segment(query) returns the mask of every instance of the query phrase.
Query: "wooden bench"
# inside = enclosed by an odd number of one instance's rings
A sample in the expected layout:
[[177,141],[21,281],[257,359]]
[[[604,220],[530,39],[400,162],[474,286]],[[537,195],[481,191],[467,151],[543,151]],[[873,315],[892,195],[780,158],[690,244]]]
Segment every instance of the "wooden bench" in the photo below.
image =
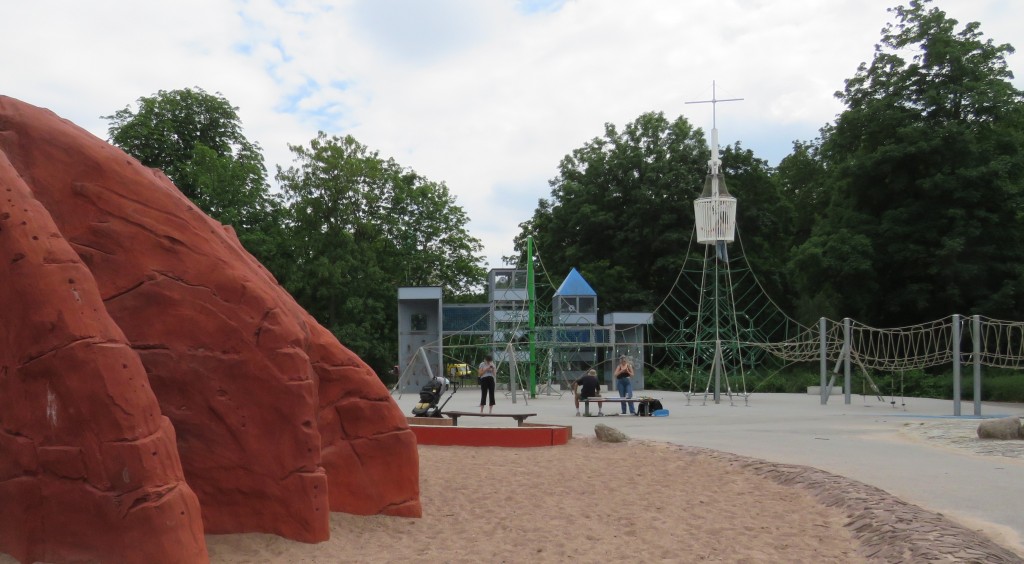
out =
[[596,396],[579,400],[584,403],[584,416],[592,416],[590,412],[590,403],[593,402],[598,404],[599,410],[599,415],[605,415],[601,412],[602,404],[607,403],[629,404],[635,408],[635,404],[644,402],[648,402],[652,400],[652,398],[630,398]]
[[457,411],[446,411],[442,413],[452,419],[453,426],[457,426],[459,417],[467,416],[476,417],[506,417],[515,419],[520,427],[522,426],[525,419],[538,414],[534,413],[520,413],[516,414],[508,413],[484,413]]

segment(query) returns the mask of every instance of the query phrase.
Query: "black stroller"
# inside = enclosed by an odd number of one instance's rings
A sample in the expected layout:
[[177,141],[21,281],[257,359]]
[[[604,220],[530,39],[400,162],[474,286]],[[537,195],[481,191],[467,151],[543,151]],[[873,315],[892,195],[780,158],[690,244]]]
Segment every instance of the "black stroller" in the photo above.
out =
[[412,410],[412,414],[417,417],[441,417],[443,408],[458,389],[457,383],[451,384],[451,393],[442,405],[438,405],[443,394],[448,385],[446,379],[436,377],[422,387],[420,393],[420,401],[416,404]]

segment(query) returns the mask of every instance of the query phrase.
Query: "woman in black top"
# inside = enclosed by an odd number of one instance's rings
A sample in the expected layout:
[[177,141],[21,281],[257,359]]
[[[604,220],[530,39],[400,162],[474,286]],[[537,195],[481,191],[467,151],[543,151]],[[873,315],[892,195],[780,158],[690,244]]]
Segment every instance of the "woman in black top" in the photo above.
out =
[[478,374],[481,391],[480,411],[482,414],[489,395],[489,412],[493,412],[493,407],[495,404],[495,390],[496,376],[495,378],[496,369],[492,355],[488,354],[478,368]]
[[[633,394],[632,387],[632,378],[634,374],[633,367],[627,356],[623,355],[619,359],[619,363],[614,372],[616,386],[620,397],[625,398],[632,398]],[[635,416],[636,413],[633,403],[629,402],[629,412]],[[626,402],[621,403],[621,413],[626,414]]]

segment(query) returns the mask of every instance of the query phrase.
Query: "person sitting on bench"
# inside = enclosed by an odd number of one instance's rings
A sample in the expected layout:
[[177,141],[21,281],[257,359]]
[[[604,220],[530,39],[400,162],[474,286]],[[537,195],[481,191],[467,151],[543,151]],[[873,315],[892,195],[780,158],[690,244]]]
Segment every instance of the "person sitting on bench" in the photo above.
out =
[[[579,407],[580,399],[584,400],[596,397],[600,397],[600,384],[597,378],[597,372],[593,369],[589,369],[585,375],[573,382],[572,389],[574,394],[576,410],[576,416],[580,416]],[[602,408],[602,403],[598,403],[599,411],[598,415],[603,415]]]

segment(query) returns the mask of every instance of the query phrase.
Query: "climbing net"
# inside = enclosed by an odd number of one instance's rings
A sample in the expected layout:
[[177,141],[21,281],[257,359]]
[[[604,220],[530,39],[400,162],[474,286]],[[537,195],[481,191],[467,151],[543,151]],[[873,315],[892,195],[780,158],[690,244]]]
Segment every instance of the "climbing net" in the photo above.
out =
[[[770,296],[750,267],[737,229],[737,244],[728,248],[723,243],[702,246],[704,252],[694,252],[694,237],[692,233],[688,251],[671,289],[654,310],[655,321],[650,330],[653,361],[658,382],[691,394],[710,394],[714,383],[716,393],[724,386],[725,394],[745,397],[762,385],[786,365],[818,359],[819,347],[815,332],[788,316]],[[757,375],[757,383],[748,387],[750,375]]]
[[[984,366],[1014,369],[1024,369],[1024,322],[998,320],[981,316],[966,318],[957,315],[906,327],[876,328],[854,320],[821,319],[817,327],[805,325],[788,316],[771,297],[748,264],[738,229],[735,249],[705,244],[702,258],[689,251],[669,295],[664,298],[656,310],[650,346],[662,354],[651,354],[656,369],[689,375],[669,381],[680,390],[707,395],[715,368],[724,379],[725,393],[745,395],[764,385],[784,368],[796,364],[810,365],[825,359],[829,369],[836,372],[846,352],[873,389],[877,389],[869,373],[902,373],[973,360]],[[760,376],[752,391],[747,387],[750,374]]]

